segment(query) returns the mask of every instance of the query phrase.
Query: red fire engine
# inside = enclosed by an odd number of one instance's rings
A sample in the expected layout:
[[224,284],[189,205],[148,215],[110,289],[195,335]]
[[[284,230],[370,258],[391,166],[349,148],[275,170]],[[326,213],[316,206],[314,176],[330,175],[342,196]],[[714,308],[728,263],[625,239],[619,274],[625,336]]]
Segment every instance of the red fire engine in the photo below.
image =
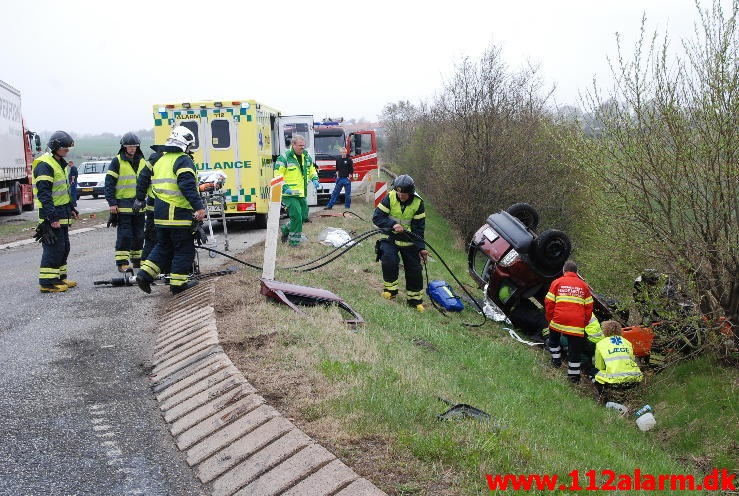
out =
[[377,140],[375,130],[364,130],[351,132],[347,135],[341,120],[324,119],[324,121],[314,123],[315,158],[319,177],[320,187],[317,192],[320,199],[326,199],[331,196],[336,180],[335,162],[341,155],[341,148],[346,147],[354,165],[354,173],[352,177],[352,196],[366,191],[372,177],[371,172],[378,169]]

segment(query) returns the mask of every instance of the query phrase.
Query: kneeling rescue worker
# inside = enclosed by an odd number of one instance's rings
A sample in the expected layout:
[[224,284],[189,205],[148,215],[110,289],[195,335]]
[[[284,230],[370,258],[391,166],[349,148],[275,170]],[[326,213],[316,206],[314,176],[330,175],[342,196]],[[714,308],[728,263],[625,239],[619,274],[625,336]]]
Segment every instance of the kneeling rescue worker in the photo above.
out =
[[136,194],[137,178],[147,165],[140,147],[140,140],[133,132],[124,134],[120,141],[121,146],[118,154],[112,160],[107,171],[105,181],[105,195],[111,214],[117,215],[117,236],[115,248],[115,262],[119,272],[126,272],[130,267],[139,268],[141,263],[144,240],[144,212],[135,212],[132,207]]
[[629,389],[639,384],[644,377],[635,360],[632,344],[621,335],[621,326],[618,322],[610,320],[603,323],[602,327],[605,337],[596,344],[595,358],[596,366],[598,370],[594,378],[596,386],[603,402],[620,398],[611,397],[616,393]]
[[[157,232],[157,241],[150,255],[141,264],[141,268],[136,277],[137,283],[144,292],[151,293],[150,285],[160,273],[170,272],[170,289],[174,295],[196,285],[198,281],[188,281],[195,257],[195,249],[192,231],[193,217],[200,222],[205,216],[204,206],[197,190],[195,164],[188,153],[195,142],[195,135],[185,126],[178,126],[173,129],[162,150],[163,154],[154,164],[151,184],[155,196],[154,221]],[[137,190],[137,197],[134,208],[138,210],[145,208],[147,184],[140,184]]]
[[[423,279],[421,261],[426,263],[428,255],[423,239],[425,228],[425,209],[423,200],[416,194],[414,180],[408,175],[400,175],[393,181],[393,189],[382,201],[374,211],[372,222],[378,227],[392,231],[389,237],[378,242],[378,258],[381,262],[384,284],[382,296],[389,300],[396,298],[399,287],[399,263],[402,256],[405,272],[407,303],[420,312],[425,311],[422,302]],[[411,232],[414,236],[410,236],[406,233]]]
[[75,144],[72,137],[64,131],[55,131],[48,140],[48,151],[34,160],[32,167],[34,200],[39,216],[39,229],[43,234],[41,238],[43,248],[39,273],[40,292],[45,293],[65,292],[69,287],[75,287],[77,283],[67,279],[67,260],[70,250],[68,228],[73,218],[77,219],[76,201],[70,195],[68,179],[66,171],[67,163],[64,158]]

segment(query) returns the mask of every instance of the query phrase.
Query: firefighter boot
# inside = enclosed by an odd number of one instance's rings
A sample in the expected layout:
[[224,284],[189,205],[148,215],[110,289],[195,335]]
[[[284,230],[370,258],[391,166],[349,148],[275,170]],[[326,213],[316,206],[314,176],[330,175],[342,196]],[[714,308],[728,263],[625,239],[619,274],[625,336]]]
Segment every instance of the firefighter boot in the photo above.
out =
[[151,282],[144,277],[145,272],[141,269],[136,276],[136,282],[139,288],[147,294],[151,294]]
[[67,291],[68,287],[66,284],[60,283],[55,284],[45,285],[40,285],[40,293],[56,293],[63,292]]
[[130,266],[127,264],[122,264],[124,265],[119,265],[117,266],[118,272],[123,273],[127,272],[132,270]]
[[384,290],[381,294],[381,295],[384,299],[391,300],[395,299],[397,295],[397,290],[393,291],[394,290]]
[[72,288],[77,286],[77,282],[71,280],[65,279],[63,279],[62,282],[65,285],[69,288]]
[[425,310],[423,304],[417,304],[415,307],[415,308],[419,313],[423,313]]
[[187,290],[197,285],[199,281],[195,280],[191,280],[180,286],[171,286],[170,284],[170,289],[173,295],[175,295]]

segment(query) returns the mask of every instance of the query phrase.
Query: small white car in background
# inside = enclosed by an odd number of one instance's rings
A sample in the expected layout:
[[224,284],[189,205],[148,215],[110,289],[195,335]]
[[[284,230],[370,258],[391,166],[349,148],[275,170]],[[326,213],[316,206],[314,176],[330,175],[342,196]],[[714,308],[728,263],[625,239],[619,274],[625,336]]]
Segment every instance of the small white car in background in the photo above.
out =
[[78,187],[77,189],[78,197],[89,195],[96,199],[100,196],[104,196],[104,186],[106,173],[110,164],[110,160],[99,160],[97,161],[88,161],[81,163],[78,167]]

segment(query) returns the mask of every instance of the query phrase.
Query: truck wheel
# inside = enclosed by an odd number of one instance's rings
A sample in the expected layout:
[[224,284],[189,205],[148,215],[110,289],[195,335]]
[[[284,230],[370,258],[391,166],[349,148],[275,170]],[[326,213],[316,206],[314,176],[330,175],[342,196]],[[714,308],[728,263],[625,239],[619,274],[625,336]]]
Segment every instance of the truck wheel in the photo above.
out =
[[25,211],[33,211],[35,208],[35,204],[32,200],[32,202],[28,204],[24,204],[22,208],[24,212]]
[[552,229],[543,232],[534,242],[534,252],[537,265],[547,270],[560,270],[571,254],[571,243],[568,236],[564,232]]
[[22,212],[22,191],[20,183],[16,182],[10,187],[10,197],[11,201],[15,206],[15,208],[5,211],[12,215],[20,215]]
[[512,205],[505,210],[508,213],[520,221],[528,229],[535,231],[538,226],[539,220],[538,212],[530,204],[521,202]]
[[256,214],[255,219],[255,223],[257,228],[260,229],[265,229],[267,226],[267,214]]

